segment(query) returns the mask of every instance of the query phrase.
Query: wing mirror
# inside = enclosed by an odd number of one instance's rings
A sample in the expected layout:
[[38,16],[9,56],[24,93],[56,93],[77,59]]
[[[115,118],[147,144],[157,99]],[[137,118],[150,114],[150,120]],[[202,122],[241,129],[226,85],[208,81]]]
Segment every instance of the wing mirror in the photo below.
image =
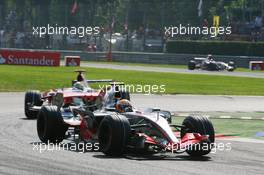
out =
[[157,112],[162,111],[158,108],[154,108],[153,107],[152,112]]

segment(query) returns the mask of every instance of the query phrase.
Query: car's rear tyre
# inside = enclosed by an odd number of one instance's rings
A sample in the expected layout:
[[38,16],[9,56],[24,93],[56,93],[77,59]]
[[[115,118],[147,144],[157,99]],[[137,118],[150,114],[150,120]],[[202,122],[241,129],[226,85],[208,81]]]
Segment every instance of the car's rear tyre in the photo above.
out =
[[197,115],[193,116],[189,116],[185,118],[182,124],[184,127],[181,131],[181,137],[182,137],[187,133],[198,133],[202,135],[209,135],[208,140],[200,144],[197,144],[190,147],[186,150],[187,153],[192,156],[202,156],[207,154],[210,153],[212,148],[213,148],[213,144],[215,140],[215,135],[214,128],[210,120],[206,117],[205,117]]
[[57,106],[43,106],[39,112],[37,120],[37,130],[39,138],[42,142],[47,143],[58,143],[62,141],[64,139],[66,130],[68,129],[67,125],[63,123],[63,121],[62,117],[60,113],[57,109]]
[[30,107],[33,106],[41,106],[43,103],[42,99],[41,101],[41,96],[40,92],[35,90],[31,90],[31,91],[26,92],[25,97],[24,106],[24,110],[25,114],[28,119],[33,119],[37,118],[38,112],[39,111],[34,111],[30,110]]
[[232,68],[228,69],[229,72],[233,72],[234,70],[234,68]]
[[236,66],[236,65],[234,61],[230,61],[229,60],[228,65],[234,67],[235,70]]
[[196,66],[196,62],[194,60],[190,60],[188,64],[188,69],[190,70],[194,70]]
[[104,154],[114,156],[119,156],[123,154],[124,152],[129,139],[131,130],[129,121],[128,120],[125,116],[117,114],[113,114],[115,115],[110,115],[105,117],[102,121],[99,127],[99,132],[98,137],[99,141],[100,149]]

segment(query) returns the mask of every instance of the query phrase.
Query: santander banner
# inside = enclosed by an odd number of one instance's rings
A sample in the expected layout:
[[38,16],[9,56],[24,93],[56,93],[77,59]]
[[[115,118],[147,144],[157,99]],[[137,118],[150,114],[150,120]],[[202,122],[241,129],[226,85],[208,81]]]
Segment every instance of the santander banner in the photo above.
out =
[[29,51],[11,50],[0,50],[0,64],[19,65],[23,65],[42,66],[60,66],[60,53],[56,52],[36,51]]

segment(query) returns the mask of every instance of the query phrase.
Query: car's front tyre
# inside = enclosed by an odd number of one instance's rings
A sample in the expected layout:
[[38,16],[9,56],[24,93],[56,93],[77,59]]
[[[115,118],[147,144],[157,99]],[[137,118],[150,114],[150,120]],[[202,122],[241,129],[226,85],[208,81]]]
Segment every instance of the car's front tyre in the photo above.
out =
[[210,153],[212,148],[213,148],[213,144],[215,140],[215,135],[214,128],[210,120],[206,117],[198,115],[193,115],[195,116],[189,116],[185,118],[182,124],[184,127],[181,131],[181,137],[182,137],[187,133],[198,133],[202,135],[208,135],[208,140],[202,143],[193,145],[194,146],[189,147],[186,151],[189,155],[194,156],[202,156]]
[[113,114],[113,115],[106,116],[102,121],[99,127],[99,132],[98,137],[99,141],[100,149],[104,154],[114,156],[119,156],[123,154],[125,150],[126,146],[128,142],[131,130],[129,121],[128,120],[125,116],[117,114]]
[[27,91],[25,95],[24,106],[24,110],[25,114],[28,119],[33,119],[37,118],[38,112],[39,111],[34,111],[30,110],[30,107],[35,106],[41,106],[43,103],[43,101],[42,101],[40,92],[36,90],[30,90],[32,91]]

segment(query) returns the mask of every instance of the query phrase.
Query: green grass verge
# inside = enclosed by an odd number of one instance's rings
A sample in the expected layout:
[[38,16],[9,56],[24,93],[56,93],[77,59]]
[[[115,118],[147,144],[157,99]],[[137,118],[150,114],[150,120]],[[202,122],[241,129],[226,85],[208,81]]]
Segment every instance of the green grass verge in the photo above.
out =
[[83,61],[81,62],[92,63],[97,63],[101,64],[99,63],[107,64],[128,66],[137,66],[152,67],[157,67],[170,68],[174,68],[187,69],[187,66],[186,65],[182,65],[166,64],[159,64],[147,63],[149,64],[143,63],[136,63],[122,62],[112,61],[114,62],[102,61]]
[[[165,85],[166,93],[173,94],[197,94],[216,95],[214,94],[223,95],[264,95],[263,86],[264,88],[264,79],[224,76],[200,75],[169,73],[146,72],[140,71],[130,71],[106,69],[88,68],[81,68],[87,70],[87,77],[90,79],[102,79],[107,78],[114,79],[118,81],[122,81],[127,84],[156,85]],[[0,91],[24,91],[30,89],[46,90],[51,88],[68,87],[71,85],[71,80],[75,79],[76,75],[73,71],[77,68],[67,67],[42,67],[22,66],[0,65]]]
[[[258,120],[249,120],[229,119],[211,119],[212,122],[214,126],[216,133],[226,134],[229,135],[233,135],[241,137],[247,137],[252,138],[263,139],[264,141],[264,137],[257,137],[255,136],[257,132],[264,132],[264,127],[263,129],[264,123],[264,121]],[[184,118],[185,117],[174,117],[172,122],[175,124],[181,124]]]

